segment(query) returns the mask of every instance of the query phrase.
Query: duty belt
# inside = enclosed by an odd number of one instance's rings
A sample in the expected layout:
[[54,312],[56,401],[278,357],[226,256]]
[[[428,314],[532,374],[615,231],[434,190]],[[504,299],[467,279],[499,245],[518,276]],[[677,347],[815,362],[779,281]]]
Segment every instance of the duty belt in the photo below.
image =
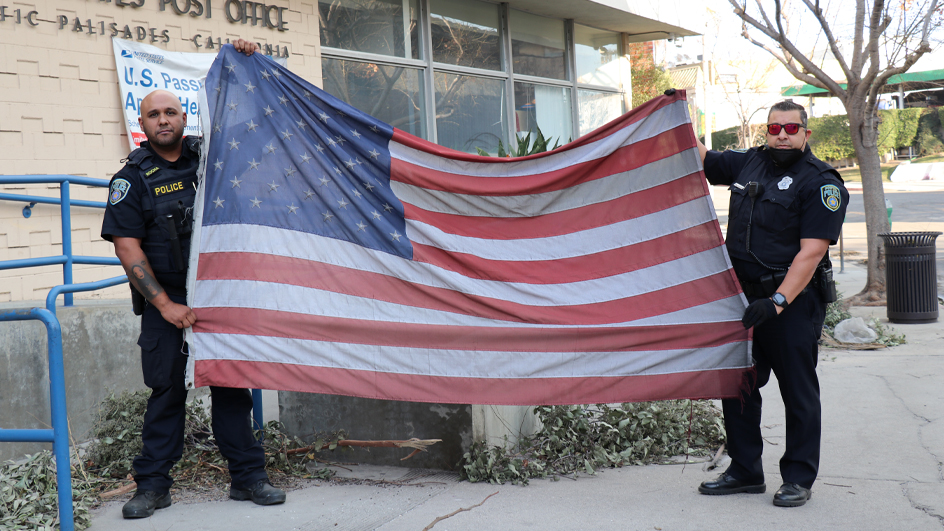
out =
[[[769,297],[776,292],[786,276],[787,271],[780,271],[761,276],[759,282],[752,282],[738,279],[745,296],[750,297]],[[801,292],[801,294],[806,292],[819,273],[818,269],[811,281]]]

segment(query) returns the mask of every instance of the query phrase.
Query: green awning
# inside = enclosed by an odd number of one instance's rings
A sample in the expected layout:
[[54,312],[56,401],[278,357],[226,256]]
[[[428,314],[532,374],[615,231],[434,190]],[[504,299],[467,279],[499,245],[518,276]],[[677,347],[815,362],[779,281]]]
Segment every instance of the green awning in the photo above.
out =
[[[908,72],[893,76],[887,81],[886,86],[897,85],[904,83],[944,83],[944,69],[919,72]],[[787,97],[796,96],[825,96],[830,95],[828,91],[812,85],[802,85],[798,86],[783,87],[781,91],[782,95]],[[848,86],[843,82],[840,86],[844,89]]]

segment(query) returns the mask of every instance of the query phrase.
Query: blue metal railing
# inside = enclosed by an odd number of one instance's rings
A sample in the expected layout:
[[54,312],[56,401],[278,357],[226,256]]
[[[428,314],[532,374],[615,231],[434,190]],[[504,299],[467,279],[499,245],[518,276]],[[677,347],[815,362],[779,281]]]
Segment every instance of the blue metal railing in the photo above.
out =
[[74,531],[74,526],[71,479],[71,467],[69,450],[67,407],[66,403],[61,331],[59,321],[53,313],[43,308],[13,310],[0,313],[0,321],[39,320],[45,324],[47,332],[50,398],[52,423],[52,429],[0,429],[0,442],[52,442],[56,466],[56,470],[60,527],[62,531]]
[[[0,270],[63,264],[63,285],[52,288],[46,297],[46,308],[17,309],[0,312],[0,321],[40,320],[46,325],[50,388],[51,429],[0,429],[0,442],[41,442],[52,443],[56,462],[60,527],[62,531],[74,531],[68,428],[68,421],[62,346],[61,326],[56,316],[56,301],[59,295],[64,295],[64,306],[74,306],[72,293],[97,290],[127,282],[128,278],[124,275],[94,282],[73,284],[72,265],[121,265],[116,257],[75,256],[72,252],[71,229],[71,205],[105,209],[105,203],[70,199],[70,183],[108,188],[109,181],[70,175],[0,175],[0,185],[60,183],[60,198],[0,193],[0,200],[17,201],[30,203],[23,210],[24,217],[29,218],[34,204],[60,204],[63,255],[25,259],[0,261]],[[254,428],[261,429],[263,422],[261,390],[252,389]]]
[[[93,257],[73,255],[71,236],[71,205],[87,207],[104,208],[106,203],[70,199],[70,183],[106,188],[110,185],[108,180],[69,175],[0,175],[0,185],[25,184],[60,184],[60,198],[0,193],[0,200],[17,201],[31,203],[24,210],[24,216],[29,218],[28,209],[36,203],[60,205],[62,232],[62,255],[14,260],[0,261],[0,270],[61,264],[63,268],[63,285],[73,284],[73,265],[121,265],[116,257]],[[71,293],[67,293],[64,299],[64,306],[73,306],[73,297]]]
[[62,255],[15,260],[0,261],[0,270],[63,264],[63,285],[52,288],[47,296],[46,308],[16,309],[0,313],[0,321],[40,320],[46,325],[47,333],[51,421],[52,429],[0,429],[0,442],[41,442],[52,443],[56,467],[60,527],[62,531],[74,531],[74,525],[68,431],[68,415],[65,385],[61,328],[56,315],[56,299],[63,293],[65,306],[73,306],[72,293],[97,290],[129,281],[125,275],[97,282],[73,284],[73,264],[100,265],[121,265],[116,257],[73,256],[71,236],[71,206],[104,208],[106,203],[71,199],[70,183],[107,188],[109,181],[69,175],[0,175],[0,185],[21,184],[60,184],[60,198],[0,193],[0,200],[26,202],[30,204],[23,209],[24,217],[29,218],[36,204],[60,204],[62,235]]

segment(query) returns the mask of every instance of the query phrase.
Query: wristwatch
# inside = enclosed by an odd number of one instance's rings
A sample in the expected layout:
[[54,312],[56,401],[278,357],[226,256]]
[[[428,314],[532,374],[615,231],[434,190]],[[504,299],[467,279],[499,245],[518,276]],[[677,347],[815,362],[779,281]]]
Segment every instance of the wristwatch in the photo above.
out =
[[789,304],[785,296],[778,292],[776,292],[770,297],[774,304],[781,307],[781,308],[786,309]]

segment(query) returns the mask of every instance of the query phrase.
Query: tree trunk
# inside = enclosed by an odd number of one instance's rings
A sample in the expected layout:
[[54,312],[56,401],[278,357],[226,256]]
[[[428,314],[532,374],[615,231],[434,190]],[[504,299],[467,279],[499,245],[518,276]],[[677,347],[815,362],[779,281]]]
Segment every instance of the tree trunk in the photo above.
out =
[[877,234],[890,231],[886,210],[880,160],[877,145],[877,116],[871,109],[864,109],[865,101],[847,105],[847,113],[850,123],[850,130],[853,146],[859,163],[863,189],[863,200],[866,220],[868,255],[866,284],[862,291],[848,300],[850,304],[860,306],[885,304],[885,261],[883,241]]

